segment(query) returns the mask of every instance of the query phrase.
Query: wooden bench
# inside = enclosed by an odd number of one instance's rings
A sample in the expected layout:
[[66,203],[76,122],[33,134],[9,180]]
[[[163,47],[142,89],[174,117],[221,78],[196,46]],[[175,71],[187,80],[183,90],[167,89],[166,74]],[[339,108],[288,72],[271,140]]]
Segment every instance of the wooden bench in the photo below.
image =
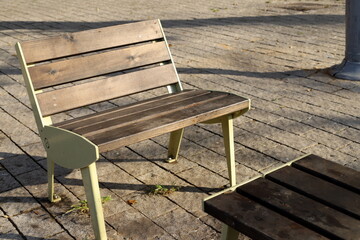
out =
[[226,224],[223,231],[223,239],[238,239],[238,231],[254,239],[294,240],[331,239],[360,239],[360,173],[354,170],[324,159],[314,155],[308,155],[278,169],[270,172],[261,177],[251,180],[220,193],[210,197],[204,201],[204,211]]
[[[101,153],[163,134],[171,132],[167,157],[169,162],[177,159],[184,128],[197,123],[221,123],[223,132],[231,187],[235,184],[235,168],[233,137],[233,119],[248,111],[250,104],[249,100],[229,93],[203,90],[183,90],[179,79],[159,20],[152,20],[73,33],[42,39],[17,43],[16,47],[28,93],[41,139],[47,152],[48,164],[48,195],[51,202],[58,200],[54,196],[54,163],[70,169],[80,168],[85,188],[96,239],[106,239],[105,227],[95,163]],[[165,88],[164,93],[156,97],[123,106],[116,106],[112,109],[57,123],[52,122],[53,115],[93,104],[158,88]]]

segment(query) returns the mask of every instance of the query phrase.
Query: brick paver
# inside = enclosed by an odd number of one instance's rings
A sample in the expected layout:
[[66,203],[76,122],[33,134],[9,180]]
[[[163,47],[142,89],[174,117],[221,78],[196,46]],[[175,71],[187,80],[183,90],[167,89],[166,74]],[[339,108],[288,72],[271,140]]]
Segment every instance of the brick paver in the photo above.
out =
[[[359,149],[360,145],[360,82],[335,79],[327,75],[326,68],[339,63],[343,60],[345,46],[344,31],[345,0],[237,0],[223,1],[217,0],[181,1],[115,0],[72,1],[41,0],[37,1],[14,0],[2,1],[0,11],[0,239],[93,239],[89,215],[75,212],[65,214],[72,206],[85,197],[79,172],[56,167],[56,191],[62,198],[61,203],[51,204],[46,199],[46,156],[39,139],[14,49],[16,42],[71,32],[147,19],[161,18],[184,88],[202,88],[226,91],[252,98],[253,110],[235,121],[236,156],[238,181],[243,181],[306,153],[314,153],[360,171]],[[113,200],[104,204],[105,217],[109,239],[219,239],[222,224],[201,211],[201,202],[204,197],[223,188],[228,182],[220,125],[199,125],[186,129],[178,163],[172,164],[164,163],[168,135],[159,137],[109,152],[97,163],[102,195],[111,195]],[[105,109],[113,104],[125,104],[156,95],[158,90],[102,104],[97,104],[85,109],[57,115],[53,121],[58,121]],[[145,193],[155,184],[167,186],[177,185],[181,187],[178,191],[167,196],[153,196]],[[241,235],[239,239],[249,239]],[[133,205],[127,203],[132,199]]]

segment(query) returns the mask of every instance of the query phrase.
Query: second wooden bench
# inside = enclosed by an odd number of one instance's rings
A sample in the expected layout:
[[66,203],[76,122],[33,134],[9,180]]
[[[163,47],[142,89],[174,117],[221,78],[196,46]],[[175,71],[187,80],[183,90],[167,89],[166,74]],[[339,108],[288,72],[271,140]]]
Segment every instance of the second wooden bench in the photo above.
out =
[[226,224],[223,231],[223,239],[232,240],[237,240],[239,231],[255,240],[271,239],[276,240],[301,240],[340,239],[355,240],[360,239],[360,177],[359,172],[314,155],[308,155],[270,172],[261,177],[246,182],[231,189],[207,198],[204,203],[204,211]]

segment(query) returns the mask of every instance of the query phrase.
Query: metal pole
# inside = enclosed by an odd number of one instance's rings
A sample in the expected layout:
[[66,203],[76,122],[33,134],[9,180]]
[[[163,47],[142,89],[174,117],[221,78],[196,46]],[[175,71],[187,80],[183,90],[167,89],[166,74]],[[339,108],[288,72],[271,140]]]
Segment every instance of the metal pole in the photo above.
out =
[[334,77],[343,79],[352,80],[360,80],[360,0],[346,0],[346,41],[345,58],[342,63],[333,67],[330,72]]

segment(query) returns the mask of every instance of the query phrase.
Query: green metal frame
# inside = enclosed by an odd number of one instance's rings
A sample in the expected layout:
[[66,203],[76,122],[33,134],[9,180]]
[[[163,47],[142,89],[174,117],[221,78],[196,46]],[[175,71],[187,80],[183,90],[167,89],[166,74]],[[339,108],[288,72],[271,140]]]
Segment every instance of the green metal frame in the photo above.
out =
[[51,126],[45,126],[43,132],[43,140],[45,148],[46,149],[48,158],[55,162],[57,164],[61,166],[66,168],[73,169],[83,168],[88,166],[99,159],[99,151],[97,146],[85,138],[77,134],[70,131],[55,127]]
[[234,140],[233,121],[233,116],[231,115],[226,115],[222,120],[222,126],[224,143],[227,162],[228,172],[230,184],[230,187],[236,185],[236,179],[235,158]]
[[47,153],[48,197],[50,202],[56,202],[62,200],[54,193],[54,165],[55,163],[61,166],[72,169],[80,168],[90,211],[92,224],[95,236],[97,240],[105,240],[107,239],[100,192],[95,163],[99,158],[99,152],[97,146],[85,138],[79,135],[69,131],[51,126],[52,122],[50,117],[43,117],[35,94],[42,92],[40,91],[35,91],[31,79],[28,69],[29,65],[27,65],[19,42],[15,46],[20,63],[23,76],[35,119],[43,145]]
[[[203,122],[207,124],[212,124],[221,123],[222,127],[224,143],[225,150],[227,162],[229,180],[230,182],[230,187],[231,187],[236,185],[236,170],[235,166],[236,164],[235,160],[234,137],[233,123],[234,115],[239,116],[247,111],[241,111],[242,113],[231,114],[224,116],[209,121]],[[170,163],[177,161],[184,129],[180,129],[171,133],[168,148],[168,157],[166,161]]]
[[184,129],[179,129],[179,130],[172,132],[171,131],[170,138],[168,148],[168,157],[165,161],[169,163],[177,161],[178,156],[180,148],[182,137],[183,137]]
[[237,240],[239,235],[239,232],[229,226],[225,224],[223,224],[222,227],[221,236],[221,240]]
[[[43,135],[44,126],[51,125],[52,121],[50,117],[42,117],[42,116],[36,96],[36,94],[42,92],[40,91],[35,92],[28,69],[29,66],[26,63],[22,50],[20,43],[16,43],[15,47],[20,64],[25,84],[31,105],[39,133],[43,144],[45,148],[44,139],[44,133]],[[56,197],[54,193],[54,161],[48,158],[47,162],[48,166],[47,173],[48,171],[48,197],[51,202],[59,201],[61,199]]]
[[100,192],[95,162],[86,167],[81,168],[81,172],[84,185],[89,208],[92,222],[93,230],[94,228],[95,239],[100,240],[106,240],[107,238],[103,211]]

